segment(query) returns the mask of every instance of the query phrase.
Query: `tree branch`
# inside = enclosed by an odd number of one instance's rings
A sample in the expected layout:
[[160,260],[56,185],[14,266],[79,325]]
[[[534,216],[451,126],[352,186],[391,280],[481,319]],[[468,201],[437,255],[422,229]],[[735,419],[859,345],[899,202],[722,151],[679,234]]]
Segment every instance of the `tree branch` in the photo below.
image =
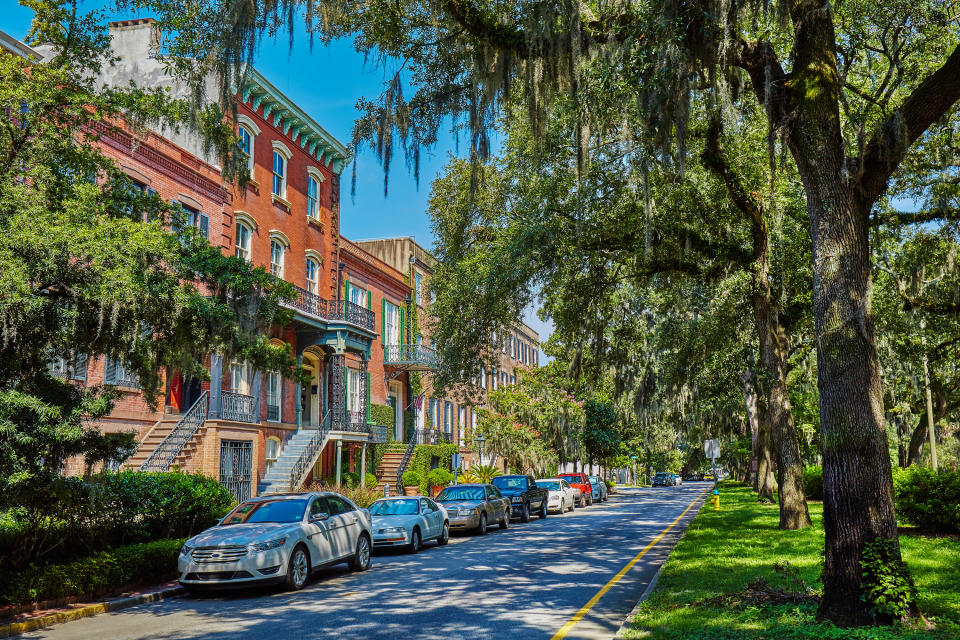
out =
[[886,189],[890,177],[902,161],[908,149],[934,122],[945,114],[960,98],[960,47],[956,47],[942,66],[921,82],[899,108],[890,115],[876,130],[860,158],[853,160],[854,167],[859,169],[859,188],[861,203],[866,211],[870,211],[870,206]]
[[746,70],[751,79],[755,95],[760,103],[766,106],[769,120],[772,126],[776,126],[788,119],[789,111],[789,100],[786,85],[788,77],[781,64],[771,43],[763,41],[757,42],[748,42],[742,39],[734,60],[734,65]]
[[889,226],[893,227],[916,224],[920,224],[937,221],[960,221],[960,210],[952,209],[935,209],[926,211],[910,212],[892,211],[878,212],[874,214],[870,220],[871,226]]

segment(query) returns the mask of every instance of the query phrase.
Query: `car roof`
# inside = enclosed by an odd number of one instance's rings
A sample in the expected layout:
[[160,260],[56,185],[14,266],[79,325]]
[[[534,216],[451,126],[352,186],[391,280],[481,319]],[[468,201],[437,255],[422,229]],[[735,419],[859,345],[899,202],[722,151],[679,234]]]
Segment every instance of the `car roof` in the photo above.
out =
[[494,480],[502,478],[520,477],[525,478],[528,476],[525,474],[501,474],[503,475],[495,476]]
[[422,498],[431,499],[427,496],[420,496],[422,495],[410,496],[403,495],[401,496],[389,496],[377,498],[375,501],[393,501],[406,499],[409,500],[413,500]]
[[486,483],[464,483],[450,486],[457,487],[487,487],[492,485]]

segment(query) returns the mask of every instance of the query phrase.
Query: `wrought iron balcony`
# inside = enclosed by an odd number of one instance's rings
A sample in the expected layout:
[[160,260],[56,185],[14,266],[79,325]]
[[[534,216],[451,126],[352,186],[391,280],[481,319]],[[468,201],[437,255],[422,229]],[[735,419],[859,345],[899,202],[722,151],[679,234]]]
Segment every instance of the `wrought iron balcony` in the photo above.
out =
[[319,296],[300,287],[294,287],[298,296],[292,301],[282,303],[289,307],[319,318],[326,318],[327,314],[327,301]]
[[419,371],[433,370],[437,369],[438,360],[435,352],[432,348],[417,344],[405,344],[403,345],[384,345],[384,364],[400,369]]
[[260,422],[259,415],[259,407],[254,396],[236,393],[227,391],[221,392],[220,419],[255,424]]
[[370,331],[375,331],[375,317],[372,311],[360,305],[345,300],[327,301],[327,319],[334,321],[342,321],[357,325]]

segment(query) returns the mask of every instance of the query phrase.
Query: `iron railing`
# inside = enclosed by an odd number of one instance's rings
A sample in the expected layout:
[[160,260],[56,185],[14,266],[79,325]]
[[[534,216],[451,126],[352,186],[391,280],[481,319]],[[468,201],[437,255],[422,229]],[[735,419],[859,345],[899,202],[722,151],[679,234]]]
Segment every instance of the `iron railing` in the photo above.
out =
[[285,305],[296,309],[319,318],[327,318],[327,301],[316,294],[310,292],[305,289],[294,285],[297,295],[295,299],[291,301],[284,302]]
[[388,427],[377,425],[368,425],[370,436],[370,441],[375,444],[386,443],[389,439],[389,431]]
[[397,469],[396,485],[398,491],[403,491],[402,476],[411,461],[416,445],[431,444],[451,443],[452,440],[450,435],[433,429],[415,429],[412,434],[408,442],[408,445]]
[[331,424],[331,413],[329,410],[325,415],[319,427],[315,432],[291,470],[290,477],[289,488],[291,491],[296,490],[306,477],[307,473],[314,463],[328,437]]
[[231,421],[249,423],[259,423],[259,407],[254,396],[226,391],[221,392],[221,401],[220,418]]
[[140,467],[139,471],[167,471],[173,461],[204,423],[208,409],[208,392],[204,391],[198,399],[185,414],[183,414],[169,434],[164,438]]
[[406,344],[400,345],[395,344],[391,345],[384,345],[384,365],[410,365],[433,369],[437,369],[437,357],[434,349],[420,344]]
[[362,306],[346,300],[327,301],[327,318],[330,320],[337,320],[347,322],[361,327],[370,331],[375,331],[375,317],[372,311]]

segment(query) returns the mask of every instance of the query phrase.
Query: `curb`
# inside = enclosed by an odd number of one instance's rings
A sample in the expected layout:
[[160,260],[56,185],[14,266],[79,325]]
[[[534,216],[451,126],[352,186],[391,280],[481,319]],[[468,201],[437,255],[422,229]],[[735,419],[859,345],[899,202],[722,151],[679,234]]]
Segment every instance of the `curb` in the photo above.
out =
[[178,586],[158,591],[94,604],[67,611],[58,612],[22,622],[8,624],[0,627],[0,638],[7,638],[57,624],[94,616],[103,613],[112,612],[142,604],[182,595],[186,589]]

